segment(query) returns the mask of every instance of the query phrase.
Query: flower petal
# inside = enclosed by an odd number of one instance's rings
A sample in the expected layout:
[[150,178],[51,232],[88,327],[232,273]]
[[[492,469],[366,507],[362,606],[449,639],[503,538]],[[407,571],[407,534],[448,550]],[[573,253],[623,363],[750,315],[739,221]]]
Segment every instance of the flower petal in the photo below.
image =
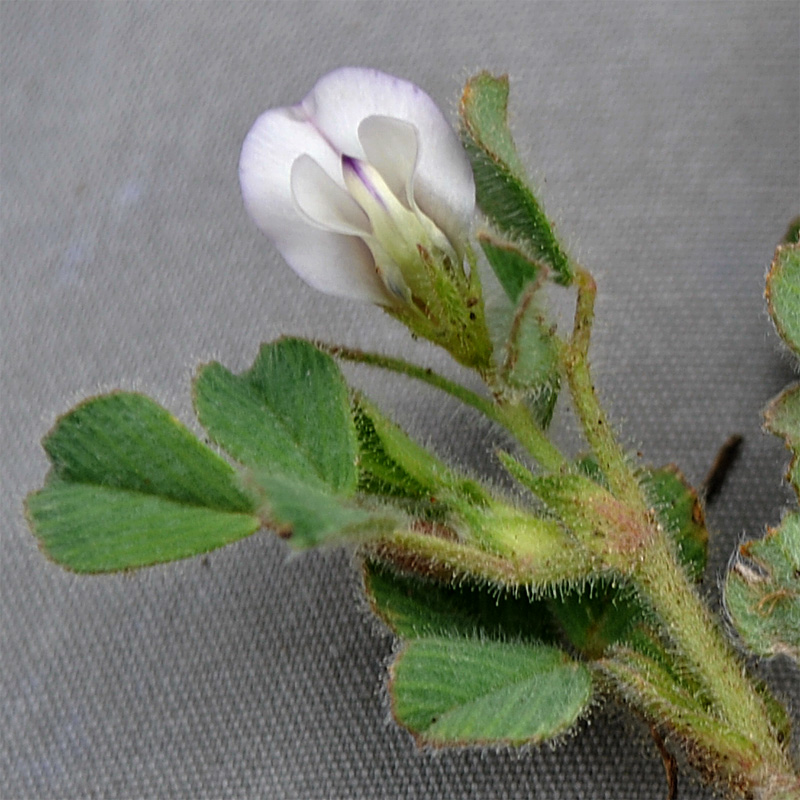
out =
[[371,252],[360,239],[320,230],[313,227],[300,215],[295,207],[291,189],[291,170],[293,162],[302,154],[308,154],[331,176],[341,175],[340,156],[309,122],[300,107],[272,109],[260,116],[244,141],[239,166],[240,181],[246,208],[258,227],[273,241],[284,258],[298,275],[316,289],[329,294],[383,304],[393,301],[377,274]]
[[401,120],[387,117],[371,116],[362,121],[359,126],[358,137],[370,164],[374,166],[381,175],[394,194],[406,208],[417,214],[431,240],[443,251],[456,258],[456,254],[452,244],[418,204],[415,195],[415,174],[418,152],[418,137],[415,125]]
[[371,227],[368,217],[349,193],[340,187],[336,183],[312,157],[304,154],[297,158],[292,166],[290,182],[293,199],[300,212],[306,216],[310,223],[323,230],[342,234],[361,236],[371,234]]
[[358,237],[345,236],[316,229],[304,223],[302,234],[280,249],[283,256],[299,277],[315,289],[329,295],[389,306],[397,302],[379,276],[371,252],[365,243]]
[[474,181],[468,159],[456,135],[433,100],[417,86],[405,80],[371,69],[347,67],[336,70],[321,78],[301,106],[329,142],[344,154],[363,159],[366,155],[358,137],[359,124],[369,116],[391,117],[413,124],[417,131],[419,149],[414,181],[414,195],[421,209],[455,242],[463,240],[472,222],[475,203]]
[[394,118],[379,116],[371,116],[364,119],[358,127],[358,138],[369,163],[376,168],[397,198],[409,209],[414,208],[413,181],[418,153],[418,139],[416,128],[410,123]]

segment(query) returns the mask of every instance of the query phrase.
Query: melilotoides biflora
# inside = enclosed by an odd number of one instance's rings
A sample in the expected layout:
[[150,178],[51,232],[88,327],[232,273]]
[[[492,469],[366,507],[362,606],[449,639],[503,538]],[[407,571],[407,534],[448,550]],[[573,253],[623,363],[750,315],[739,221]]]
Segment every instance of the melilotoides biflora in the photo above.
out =
[[[788,512],[779,527],[739,547],[725,581],[727,628],[708,610],[694,586],[704,572],[708,539],[701,498],[674,467],[650,467],[622,449],[595,392],[588,356],[596,290],[592,275],[568,254],[530,183],[507,122],[508,80],[481,73],[468,81],[461,102],[457,134],[427,94],[409,82],[369,69],[345,68],[323,77],[299,104],[262,113],[244,142],[239,169],[246,209],[299,276],[324,293],[374,303],[475,372],[487,389],[480,393],[394,356],[287,338],[263,345],[252,367],[236,375],[218,362],[200,366],[193,384],[194,409],[211,442],[230,458],[224,459],[149,398],[123,391],[89,399],[59,419],[42,442],[53,465],[42,488],[26,499],[29,522],[46,555],[70,570],[93,573],[119,571],[201,554],[266,528],[300,549],[334,543],[355,548],[363,566],[363,586],[371,607],[401,641],[387,679],[394,717],[422,746],[516,746],[557,739],[580,724],[598,695],[613,692],[649,721],[674,792],[677,771],[670,751],[679,747],[706,779],[734,796],[781,800],[800,797],[787,714],[765,685],[751,675],[739,650],[800,660],[800,511]],[[486,415],[517,442],[497,457],[518,489],[513,495],[437,457],[407,434],[365,395],[348,388],[336,359],[360,362],[426,382]],[[800,351],[800,226],[793,223],[768,275],[767,300],[774,323],[790,349]],[[800,388],[793,386],[769,405],[765,423],[794,453],[788,479],[800,491]],[[566,390],[586,441],[583,453],[563,453],[546,434],[555,404]],[[573,330],[557,331],[546,297],[552,282],[574,293]],[[492,271],[506,298],[505,326],[491,331],[480,280]]]

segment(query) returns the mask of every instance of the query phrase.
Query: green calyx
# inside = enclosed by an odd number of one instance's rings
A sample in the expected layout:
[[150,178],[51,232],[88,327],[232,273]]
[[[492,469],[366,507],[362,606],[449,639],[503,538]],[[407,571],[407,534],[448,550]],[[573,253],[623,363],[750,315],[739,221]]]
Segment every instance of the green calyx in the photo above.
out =
[[401,268],[410,292],[408,299],[385,310],[402,322],[416,335],[444,348],[460,363],[486,376],[492,369],[492,344],[487,326],[482,289],[473,254],[469,249],[470,270],[468,274],[462,265],[454,262],[453,255],[435,245],[428,247],[419,244],[414,253],[408,252]]

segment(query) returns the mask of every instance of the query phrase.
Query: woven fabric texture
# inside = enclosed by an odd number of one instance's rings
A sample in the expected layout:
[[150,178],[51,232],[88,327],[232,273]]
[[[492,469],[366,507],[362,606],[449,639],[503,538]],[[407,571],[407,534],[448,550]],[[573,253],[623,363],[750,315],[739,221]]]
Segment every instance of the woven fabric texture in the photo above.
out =
[[[790,218],[800,212],[800,5],[796,2],[340,2],[0,2],[2,117],[2,509],[0,576],[0,796],[4,798],[271,798],[305,800],[399,798],[510,798],[642,800],[666,796],[662,764],[644,725],[605,701],[558,747],[423,752],[391,721],[383,681],[395,642],[359,599],[359,577],[352,555],[336,548],[295,558],[267,532],[201,558],[122,576],[76,577],[45,560],[25,525],[21,500],[41,484],[48,466],[39,442],[58,415],[87,395],[118,387],[146,391],[193,428],[189,383],[195,365],[214,358],[237,370],[252,361],[259,343],[289,333],[394,353],[463,378],[458,368],[374,308],[324,297],[302,284],[249,222],[238,194],[237,159],[243,137],[261,110],[298,101],[321,74],[344,64],[373,66],[421,84],[452,117],[463,80],[480,68],[511,75],[513,124],[523,157],[573,254],[596,273],[600,288],[593,356],[599,387],[628,445],[656,464],[674,461],[698,484],[729,434],[745,435],[744,450],[709,517],[714,536],[707,594],[717,597],[717,581],[736,542],[777,522],[791,498],[781,479],[787,459],[781,442],[760,432],[760,409],[795,375],[763,310],[764,271]],[[425,389],[362,369],[347,369],[352,379],[438,453],[484,472],[501,435],[475,415]],[[800,709],[798,672],[780,661],[764,673]],[[682,779],[682,800],[711,797],[688,772]],[[565,443],[576,437],[567,414],[555,422]]]

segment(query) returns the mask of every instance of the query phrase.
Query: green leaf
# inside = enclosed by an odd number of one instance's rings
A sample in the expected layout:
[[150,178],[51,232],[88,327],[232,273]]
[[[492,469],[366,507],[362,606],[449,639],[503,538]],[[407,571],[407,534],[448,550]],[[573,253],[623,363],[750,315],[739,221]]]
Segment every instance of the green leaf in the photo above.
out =
[[725,598],[728,614],[746,645],[759,656],[768,657],[783,654],[800,663],[800,513],[786,515],[778,528],[769,530],[764,539],[747,542],[739,548],[738,556],[729,570],[725,584]]
[[241,489],[235,470],[200,442],[168,412],[143,395],[121,392],[90,399],[61,418],[42,443],[53,464],[44,489],[27,497],[27,508],[31,527],[50,556],[72,570],[87,572],[119,570],[176,559],[204,552],[250,534],[260,527],[255,501]]
[[401,575],[377,563],[368,562],[364,568],[365,590],[375,613],[401,638],[414,638],[428,636],[474,636],[532,641],[553,639],[555,631],[547,616],[545,601],[532,599],[525,593],[493,589],[460,579],[457,585],[447,585],[415,576]]
[[800,354],[800,244],[785,244],[778,247],[767,278],[766,295],[770,314],[780,335],[796,354]]
[[477,237],[479,242],[488,261],[503,288],[511,301],[516,304],[527,285],[540,283],[547,274],[547,268],[542,264],[538,263],[532,259],[515,243],[507,241],[486,232],[480,232]]
[[199,419],[213,440],[256,474],[276,474],[292,477],[307,485],[327,488],[341,495],[353,494],[357,480],[356,464],[357,446],[356,433],[350,413],[347,387],[334,360],[307,342],[297,339],[284,339],[262,346],[252,368],[236,376],[217,363],[208,364],[199,370],[194,383],[194,400]]
[[370,511],[357,507],[340,497],[308,484],[304,484],[293,478],[277,475],[262,475],[257,480],[267,495],[267,508],[262,512],[281,537],[289,540],[294,547],[305,548],[335,541],[363,538],[367,535],[390,531],[403,522],[401,516],[388,509]]
[[358,472],[358,490],[370,494],[390,496],[419,500],[427,498],[431,494],[398,463],[388,455],[372,420],[357,401],[352,408],[359,445]]
[[[550,326],[546,322],[534,309],[520,309],[521,314],[520,323],[513,341],[509,342],[509,358],[506,364],[508,384],[535,392],[545,386],[559,386],[559,364],[557,352]],[[557,394],[557,388],[553,391]]]
[[359,489],[364,492],[418,501],[414,507],[420,516],[439,519],[454,506],[461,508],[489,502],[489,494],[478,482],[455,471],[415,441],[401,428],[384,415],[364,397],[359,395],[353,399],[353,411],[359,446],[358,468],[359,474]]
[[553,637],[543,602],[507,592],[499,592],[467,583],[453,587],[394,573],[373,563],[365,566],[365,585],[374,609],[406,643],[391,669],[390,689],[395,717],[423,743],[455,744],[539,741],[554,737],[568,729],[585,709],[592,693],[589,671],[561,651],[538,641],[539,637]]
[[55,561],[77,572],[103,572],[123,570],[176,560],[206,552],[250,535],[261,527],[260,520],[252,514],[234,513],[180,503],[159,496],[88,484],[54,482],[27,498],[27,508],[32,527],[47,554]]
[[361,395],[353,399],[353,415],[359,448],[358,466],[360,490],[370,493],[429,500],[444,486],[452,482],[450,468],[414,441],[398,426],[387,418],[372,404]]
[[642,607],[632,589],[626,586],[612,583],[605,579],[591,582],[565,593],[561,596],[548,601],[548,610],[561,626],[570,643],[587,658],[593,659],[598,658],[613,644],[626,640],[634,627],[644,616]]
[[[265,499],[260,513],[294,547],[304,548],[342,539],[362,538],[367,534],[390,530],[404,521],[400,514],[385,508],[368,509],[359,507],[353,497],[358,485],[359,440],[350,407],[349,392],[340,371],[332,358],[304,340],[284,339],[262,346],[252,368],[237,376],[215,362],[200,369],[195,380],[194,395],[198,417],[213,439],[250,470],[246,475]],[[359,421],[367,438],[375,437],[375,427],[365,418]],[[383,468],[387,467],[379,452],[374,463]],[[386,476],[380,470],[375,482]]]
[[656,511],[660,523],[677,544],[680,561],[685,566],[693,580],[698,581],[702,578],[707,562],[708,536],[703,509],[696,491],[692,488],[675,465],[669,465],[658,469],[649,469],[643,472],[640,477],[645,492]]
[[800,243],[800,215],[792,220],[788,226],[785,234],[783,238],[783,243],[790,244],[796,244]]
[[118,392],[87,400],[59,419],[53,429],[42,442],[53,464],[52,475],[63,481],[101,485],[162,496],[182,503],[238,512],[252,512],[253,502],[239,487],[235,471],[205,446],[172,415],[149,398],[135,393]]
[[774,434],[784,438],[788,449],[793,453],[787,477],[800,497],[800,459],[798,459],[798,450],[800,450],[800,385],[796,385],[787,389],[771,402],[765,412],[765,424],[767,429]]
[[[721,781],[732,776],[726,773],[730,766],[758,757],[747,732],[733,728],[716,713],[713,701],[694,675],[692,667],[671,647],[640,626],[631,639],[631,646],[617,646],[604,658],[596,662],[596,667],[609,677],[624,697],[641,710],[653,724],[666,727],[683,740],[695,764],[716,765]],[[790,719],[785,709],[773,696],[764,681],[752,681],[772,725],[777,743],[786,751],[790,740]]]
[[392,667],[391,689],[394,715],[422,742],[443,745],[505,742],[514,745],[551,739],[568,730],[586,708],[591,696],[591,678],[587,669],[556,648],[528,643],[497,641],[478,638],[425,637],[408,641]]
[[539,426],[546,430],[551,422],[559,391],[561,366],[553,327],[549,324],[540,311],[536,301],[536,285],[531,283],[522,295],[513,317],[506,343],[502,370],[504,381],[510,386],[524,391],[526,402]]
[[571,264],[541,206],[528,186],[524,168],[517,153],[507,122],[508,76],[496,78],[484,72],[468,80],[460,103],[461,137],[472,165],[475,178],[477,202],[483,212],[500,231],[523,244],[536,261],[544,262],[554,269],[557,282],[567,285],[573,280]]

